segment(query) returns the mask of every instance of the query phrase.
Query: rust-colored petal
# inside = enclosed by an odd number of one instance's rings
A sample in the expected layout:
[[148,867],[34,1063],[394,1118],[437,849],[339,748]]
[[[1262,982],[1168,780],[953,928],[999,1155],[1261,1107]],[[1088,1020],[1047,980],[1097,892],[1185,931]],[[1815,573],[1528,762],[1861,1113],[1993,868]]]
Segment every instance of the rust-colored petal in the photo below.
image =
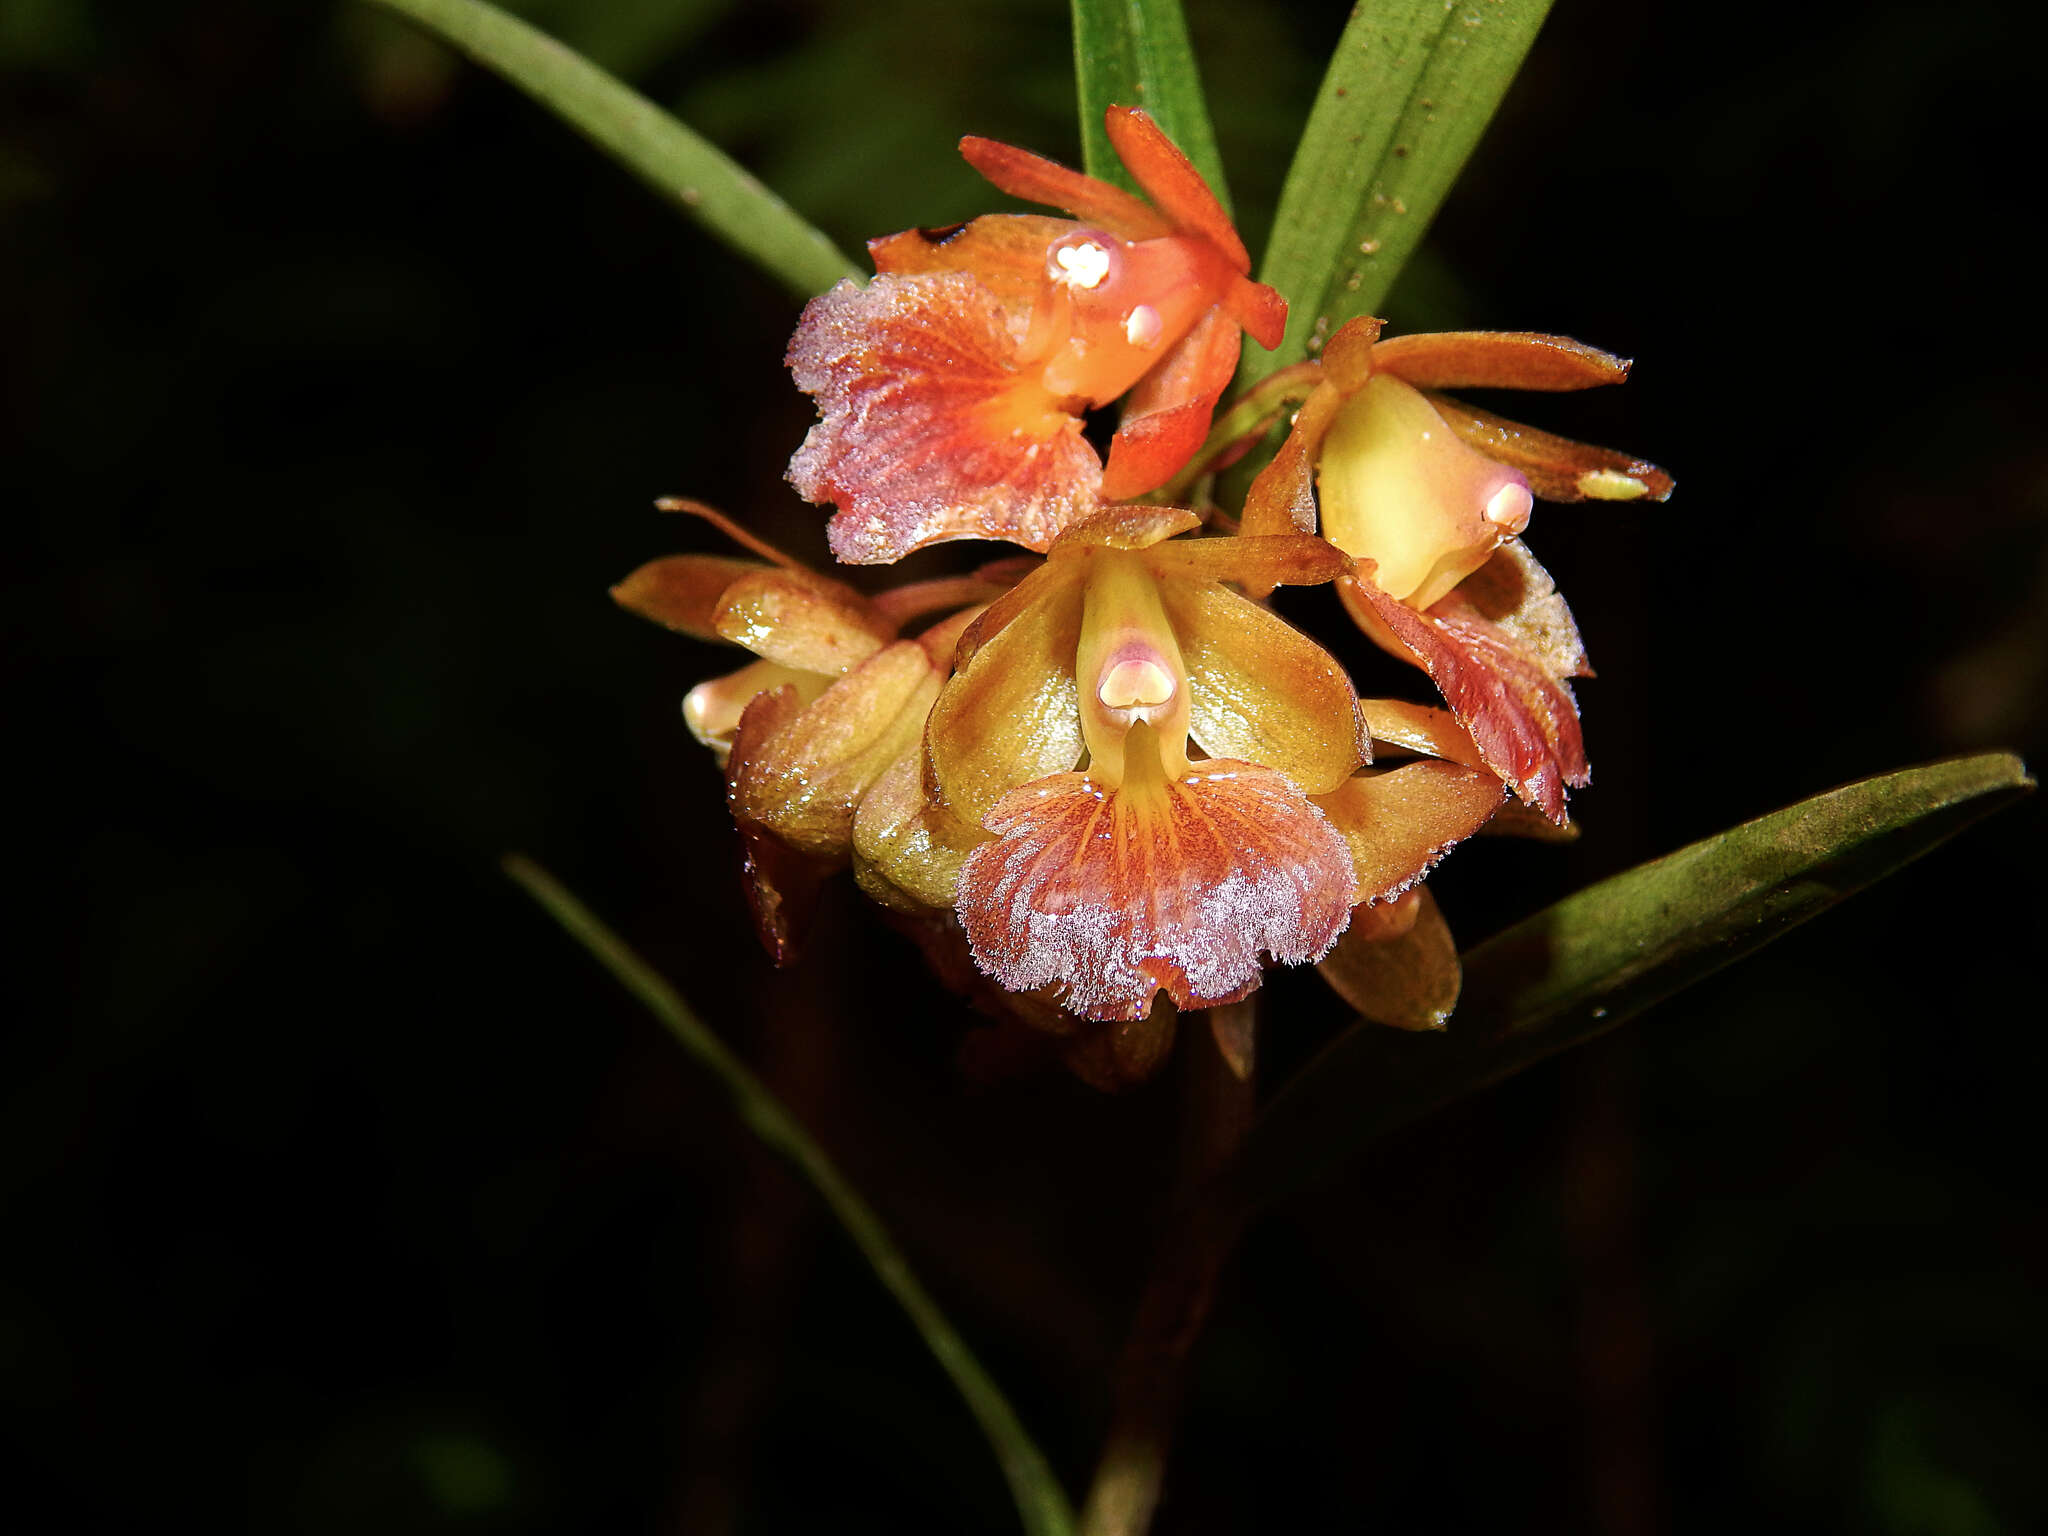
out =
[[1453,597],[1424,615],[1388,597],[1363,574],[1336,584],[1346,607],[1374,641],[1424,667],[1471,738],[1484,761],[1524,799],[1561,824],[1566,818],[1566,786],[1581,787],[1591,781],[1576,706],[1567,683],[1511,633]]
[[838,506],[829,528],[834,553],[846,563],[887,563],[928,544],[962,538],[1004,539],[1043,551],[1065,525],[1098,505],[1101,467],[1076,418],[1029,373],[1014,369],[1018,340],[996,295],[965,273],[877,277],[864,289],[846,280],[807,305],[787,357],[798,386],[815,397],[822,417],[790,463],[789,480],[809,500]]
[[902,911],[941,910],[954,905],[960,867],[967,853],[987,836],[971,824],[964,823],[926,792],[919,755],[909,754],[890,767],[861,799],[854,821],[852,839],[855,875],[863,891],[884,905]]
[[1488,770],[1431,760],[1365,770],[1345,781],[1334,792],[1313,798],[1350,847],[1356,876],[1354,904],[1390,900],[1424,877],[1454,845],[1477,832],[1500,807],[1504,796],[1499,778]]
[[718,637],[751,650],[757,655],[799,670],[838,676],[865,660],[895,635],[893,626],[869,611],[866,604],[850,591],[800,572],[756,569],[731,584],[717,602],[711,618]]
[[684,554],[667,556],[646,562],[609,590],[611,597],[622,607],[670,629],[705,641],[721,640],[712,617],[720,598],[734,582],[769,569],[757,561],[724,556]]
[[1102,495],[1113,502],[1142,495],[1165,483],[1190,460],[1205,440],[1216,403],[1234,375],[1240,351],[1239,324],[1221,308],[1210,308],[1152,370],[1139,380],[1128,398],[1121,424],[1113,437],[1101,484]]
[[1248,273],[1252,264],[1229,216],[1192,163],[1143,109],[1112,105],[1105,113],[1105,125],[1110,142],[1128,171],[1178,232],[1200,235],[1222,253],[1236,273]]
[[[938,680],[922,648],[913,640],[891,644],[828,688],[814,703],[794,714],[795,690],[781,687],[754,700],[743,719],[728,766],[728,793],[735,817],[761,824],[800,852],[829,861],[843,861],[850,852],[853,817],[860,797],[898,757],[913,754],[919,732],[938,689]],[[754,729],[756,714],[763,717],[763,728]]]
[[1134,194],[1023,149],[986,138],[967,136],[960,141],[960,152],[971,166],[999,189],[1024,201],[1060,208],[1127,240],[1158,238],[1174,232],[1167,217]]
[[1281,772],[1303,792],[1313,795],[1336,789],[1369,755],[1354,690],[1343,668],[1326,650],[1267,609],[1215,583],[1162,582],[1158,585],[1190,680],[1191,735],[1211,757],[1249,760]]
[[1423,389],[1498,388],[1540,391],[1571,391],[1624,382],[1631,362],[1565,337],[1533,333],[1499,332],[1442,332],[1405,335],[1381,341],[1374,347],[1373,366]]
[[1456,1005],[1461,987],[1461,970],[1454,941],[1429,891],[1419,887],[1401,900],[1415,903],[1414,922],[1396,937],[1376,939],[1348,932],[1318,967],[1319,973],[1346,1002],[1371,1021],[1406,1030],[1435,1030],[1444,1028]]
[[1556,503],[1589,500],[1667,500],[1676,484],[1670,475],[1656,465],[1620,452],[1578,442],[1527,426],[1432,392],[1428,397],[1451,431],[1476,450],[1523,473],[1534,495]]
[[1084,598],[1078,572],[1050,565],[1018,588],[1037,584],[1036,599],[978,647],[944,687],[932,711],[926,733],[930,780],[940,797],[964,822],[979,823],[1015,787],[1075,767],[1083,748],[1075,670]]
[[1061,985],[1065,1006],[1090,1018],[1143,1018],[1162,989],[1183,1009],[1242,998],[1260,982],[1262,954],[1287,964],[1314,960],[1326,952],[1349,918],[1352,869],[1345,842],[1286,778],[1256,765],[1217,760],[1176,782],[1134,774],[1112,794],[1078,772],[1041,780],[1006,796],[986,822],[1000,837],[973,850],[962,868],[958,908],[978,965],[1011,991]]

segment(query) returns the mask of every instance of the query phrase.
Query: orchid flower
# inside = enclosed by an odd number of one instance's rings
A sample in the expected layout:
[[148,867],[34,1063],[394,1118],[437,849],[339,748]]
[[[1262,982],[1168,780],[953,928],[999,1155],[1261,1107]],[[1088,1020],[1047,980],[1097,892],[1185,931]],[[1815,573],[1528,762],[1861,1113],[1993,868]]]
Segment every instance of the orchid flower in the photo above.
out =
[[[930,543],[962,538],[1005,539],[1040,552],[1103,501],[1135,498],[1163,484],[1199,447],[1238,359],[1241,329],[1271,349],[1283,334],[1287,305],[1271,289],[1250,281],[1248,255],[1223,208],[1195,169],[1143,110],[1110,107],[1105,120],[1112,144],[1151,201],[1008,145],[970,136],[960,144],[967,161],[1005,193],[1066,209],[1076,219],[995,214],[951,227],[913,230],[869,243],[879,275],[864,288],[847,279],[808,304],[787,353],[797,385],[815,397],[822,417],[791,462],[789,480],[809,500],[838,507],[828,530],[835,555],[848,563],[887,563]],[[1130,395],[1105,468],[1081,432],[1083,412]]]
[[1379,340],[1380,321],[1359,319],[1341,328],[1322,351],[1320,375],[1279,453],[1253,485],[1241,527],[1250,534],[1316,529],[1358,561],[1337,587],[1354,620],[1380,647],[1427,670],[1488,765],[1527,802],[1561,825],[1566,819],[1566,789],[1588,783],[1590,774],[1569,677],[1591,675],[1576,625],[1548,575],[1520,541],[1537,497],[1555,501],[1665,499],[1674,486],[1669,474],[1644,461],[1528,428],[1453,401],[1438,390],[1463,387],[1575,390],[1624,380],[1629,363],[1566,338],[1522,333],[1440,333]]

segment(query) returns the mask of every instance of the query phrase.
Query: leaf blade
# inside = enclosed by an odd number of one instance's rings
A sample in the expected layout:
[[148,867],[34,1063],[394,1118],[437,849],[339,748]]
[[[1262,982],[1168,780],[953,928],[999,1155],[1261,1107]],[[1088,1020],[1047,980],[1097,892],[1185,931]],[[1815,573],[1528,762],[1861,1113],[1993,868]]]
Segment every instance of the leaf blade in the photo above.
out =
[[862,272],[846,255],[727,155],[622,82],[523,21],[481,0],[370,0],[400,14],[517,87],[572,126],[741,255],[750,258],[799,297],[809,297]]
[[1769,942],[2034,788],[2022,762],[2012,754],[1987,753],[1899,770],[1828,791],[1597,883],[1545,909],[1466,953],[1464,998],[1445,1035],[1411,1035],[1360,1023],[1331,1043],[1269,1105],[1226,1181],[1228,1197],[1258,1204],[1288,1192],[1363,1142],[1626,1021],[1660,1000]]
[[1136,187],[1113,150],[1104,127],[1104,114],[1111,104],[1145,108],[1203,176],[1227,212],[1231,204],[1180,0],[1071,0],[1083,167],[1088,174],[1135,191]]
[[502,861],[505,873],[659,1019],[689,1053],[723,1082],[742,1121],[767,1145],[787,1159],[821,1197],[907,1315],[976,1417],[1008,1480],[1027,1536],[1072,1536],[1073,1514],[1056,1476],[1005,1397],[920,1282],[881,1221],[797,1119],[700,1019],[674,988],[547,871],[522,855],[510,854]]
[[1271,354],[1248,349],[1240,375],[1241,388],[1303,358],[1316,340],[1358,315],[1377,312],[1395,278],[1418,245],[1513,79],[1549,9],[1550,0],[1381,0],[1356,7],[1335,50],[1288,174],[1259,278],[1290,300],[1290,319],[1283,345]]

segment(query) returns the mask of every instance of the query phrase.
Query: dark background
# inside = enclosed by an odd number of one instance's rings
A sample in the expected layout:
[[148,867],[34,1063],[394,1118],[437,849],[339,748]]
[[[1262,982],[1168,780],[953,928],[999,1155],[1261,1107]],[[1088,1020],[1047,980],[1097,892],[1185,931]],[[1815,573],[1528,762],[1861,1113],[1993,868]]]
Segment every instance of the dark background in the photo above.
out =
[[[879,1205],[1072,1484],[1085,1477],[1173,1145],[1177,1074],[1115,1099],[1059,1075],[969,1076],[955,1062],[971,1020],[844,890],[801,968],[772,973],[746,927],[716,772],[680,725],[679,695],[732,659],[621,615],[604,589],[644,558],[710,540],[648,507],[663,492],[707,497],[815,557],[823,525],[778,480],[810,414],[779,365],[794,306],[526,100],[387,20],[352,6],[9,0],[0,9],[0,334],[4,340],[15,958],[0,1073],[0,1393],[11,1507],[60,1511],[47,1529],[147,1529],[180,1517],[259,1531],[1009,1529],[1001,1481],[949,1386],[818,1206],[747,1145],[718,1095],[652,1022],[497,874],[502,850],[528,850],[618,924],[791,1099]],[[1599,1045],[1435,1117],[1255,1228],[1207,1339],[1160,1530],[1339,1529],[1814,1530],[1965,1536],[2048,1528],[2039,1135],[2043,813],[2026,805]],[[1583,883],[1843,780],[1967,749],[2048,745],[2048,462],[2040,427],[2040,27],[2027,7],[1560,4],[1391,313],[1394,323],[1563,331],[1639,359],[1625,391],[1521,405],[1543,424],[1653,456],[1682,481],[1668,506],[1540,509],[1531,540],[1573,602],[1601,676],[1580,689],[1598,778],[1570,849],[1488,842],[1460,851],[1433,886],[1471,939]],[[938,4],[535,0],[525,10],[681,110],[844,243],[986,206],[950,145],[968,130],[1075,154],[1064,7],[1049,0]],[[1193,5],[1226,163],[1254,250],[1344,6]],[[1268,1041],[1282,1068],[1344,1023],[1311,976],[1277,980]]]

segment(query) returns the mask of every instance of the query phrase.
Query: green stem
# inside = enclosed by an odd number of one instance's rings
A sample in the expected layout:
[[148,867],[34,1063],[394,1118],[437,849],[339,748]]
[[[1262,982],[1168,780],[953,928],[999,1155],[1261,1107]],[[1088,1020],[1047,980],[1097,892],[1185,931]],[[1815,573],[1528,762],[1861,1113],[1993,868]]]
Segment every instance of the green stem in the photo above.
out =
[[923,1287],[880,1220],[813,1139],[755,1075],[704,1025],[674,988],[545,870],[520,854],[503,859],[504,871],[663,1023],[680,1043],[724,1084],[742,1121],[766,1144],[784,1156],[819,1193],[890,1293],[896,1298],[966,1402],[996,1452],[1029,1536],[1070,1536],[1074,1518],[1052,1470],[1008,1402]]

